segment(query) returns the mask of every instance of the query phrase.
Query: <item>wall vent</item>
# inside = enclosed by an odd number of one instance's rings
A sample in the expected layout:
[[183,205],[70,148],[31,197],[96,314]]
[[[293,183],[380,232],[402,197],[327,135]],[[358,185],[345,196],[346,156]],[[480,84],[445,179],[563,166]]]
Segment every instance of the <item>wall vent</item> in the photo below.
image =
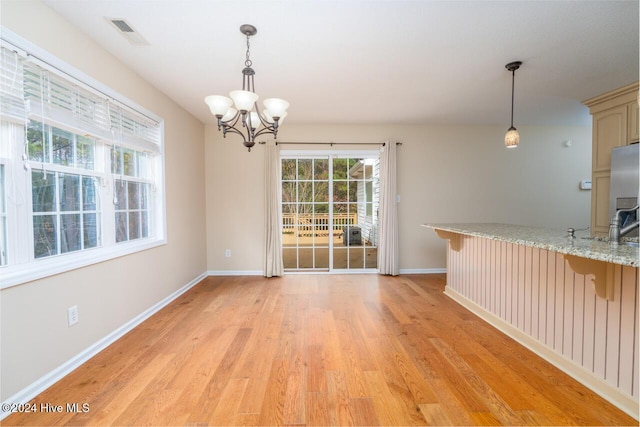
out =
[[149,45],[148,41],[138,32],[134,29],[132,25],[128,23],[125,19],[119,18],[110,18],[106,17],[105,19],[113,25],[117,29],[119,34],[126,38],[131,44],[138,45]]

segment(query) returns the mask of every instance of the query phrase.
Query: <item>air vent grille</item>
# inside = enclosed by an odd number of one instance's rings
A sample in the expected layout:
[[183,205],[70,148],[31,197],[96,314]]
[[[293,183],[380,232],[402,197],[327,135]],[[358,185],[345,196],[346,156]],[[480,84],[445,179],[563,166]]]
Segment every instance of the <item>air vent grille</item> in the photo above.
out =
[[126,21],[118,19],[114,19],[110,21],[119,29],[123,32],[128,32],[133,33],[134,31],[126,22]]
[[120,18],[114,18],[104,17],[112,26],[118,30],[118,33],[125,37],[131,44],[136,45],[149,45],[148,41],[137,31],[135,30],[133,26],[124,19]]

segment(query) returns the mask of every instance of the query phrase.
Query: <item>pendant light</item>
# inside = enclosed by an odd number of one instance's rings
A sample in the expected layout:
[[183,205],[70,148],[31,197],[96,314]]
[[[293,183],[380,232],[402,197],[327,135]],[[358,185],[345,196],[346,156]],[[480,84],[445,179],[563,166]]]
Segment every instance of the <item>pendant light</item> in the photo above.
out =
[[515,71],[518,70],[522,63],[521,61],[517,61],[506,64],[505,68],[512,73],[512,88],[511,111],[511,125],[507,132],[505,136],[505,146],[508,148],[514,148],[518,146],[519,140],[519,134],[517,130],[513,125],[514,96],[514,91]]

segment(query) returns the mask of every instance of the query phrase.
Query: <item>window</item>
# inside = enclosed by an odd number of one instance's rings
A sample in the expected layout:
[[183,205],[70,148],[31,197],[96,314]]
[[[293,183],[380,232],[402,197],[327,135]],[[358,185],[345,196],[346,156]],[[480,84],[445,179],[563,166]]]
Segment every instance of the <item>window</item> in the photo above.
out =
[[111,151],[112,174],[117,177],[114,181],[114,194],[116,234],[116,243],[149,237],[150,228],[149,220],[151,217],[150,213],[149,196],[151,189],[151,184],[146,177],[148,173],[148,157],[146,153],[117,146],[112,146]]
[[33,219],[34,245],[34,257],[38,258],[95,247],[99,244],[99,213],[96,197],[96,178],[89,176],[49,172],[33,171],[32,175]]
[[29,120],[27,127],[28,157],[30,161],[55,164],[77,168],[90,170],[94,170],[95,146],[95,140],[88,137],[75,134],[34,120]]
[[[100,244],[100,211],[97,198],[99,177],[96,173],[90,174],[94,169],[95,143],[93,139],[60,129],[31,119],[27,125],[27,143],[30,162],[38,168],[31,171],[31,183],[33,230],[33,253],[36,259],[96,247]],[[55,165],[66,166],[60,169]]]
[[162,121],[152,114],[44,52],[25,52],[20,48],[23,41],[14,35],[8,35],[13,40],[5,40],[3,34],[0,69],[0,138],[0,272],[3,278],[1,286],[5,287],[163,244],[165,240]]
[[367,181],[365,182],[366,202],[366,216],[370,216],[369,217],[373,215],[373,182],[371,181]]

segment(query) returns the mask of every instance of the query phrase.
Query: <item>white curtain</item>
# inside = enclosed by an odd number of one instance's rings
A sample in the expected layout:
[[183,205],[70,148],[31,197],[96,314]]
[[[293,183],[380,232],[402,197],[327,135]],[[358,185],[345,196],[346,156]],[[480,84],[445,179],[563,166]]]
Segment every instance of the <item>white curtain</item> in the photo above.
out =
[[282,197],[280,183],[281,166],[280,161],[279,148],[273,141],[266,143],[265,150],[265,209],[266,213],[265,218],[265,264],[264,273],[265,277],[283,276],[283,264],[281,248],[281,201]]
[[396,166],[396,143],[387,141],[381,150],[380,163],[380,194],[379,229],[378,265],[380,274],[391,275],[395,276],[399,274],[399,259],[397,197]]

